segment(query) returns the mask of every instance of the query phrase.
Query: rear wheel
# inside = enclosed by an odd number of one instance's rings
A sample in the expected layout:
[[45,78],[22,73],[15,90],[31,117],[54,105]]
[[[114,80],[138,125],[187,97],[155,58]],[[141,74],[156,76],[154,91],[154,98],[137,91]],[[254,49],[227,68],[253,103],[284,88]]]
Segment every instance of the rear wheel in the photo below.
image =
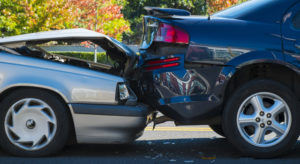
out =
[[298,132],[299,126],[299,113],[297,110],[297,101],[293,93],[288,88],[281,84],[273,81],[265,80],[254,80],[246,84],[238,89],[229,100],[223,113],[223,126],[224,132],[229,141],[233,143],[234,146],[246,155],[261,158],[267,158],[280,155],[288,151],[293,146],[297,139],[299,134]]
[[70,117],[65,105],[53,94],[46,91],[35,89],[22,89],[14,92],[6,97],[0,104],[0,120],[1,124],[0,129],[0,143],[4,150],[14,155],[21,156],[43,156],[55,153],[62,149],[69,137],[70,131]]

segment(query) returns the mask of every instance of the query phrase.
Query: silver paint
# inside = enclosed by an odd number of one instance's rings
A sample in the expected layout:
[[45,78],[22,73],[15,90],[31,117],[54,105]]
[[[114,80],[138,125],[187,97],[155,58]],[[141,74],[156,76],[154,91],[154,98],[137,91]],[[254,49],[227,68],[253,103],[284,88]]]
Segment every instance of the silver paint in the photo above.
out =
[[[240,106],[238,110],[237,119],[237,126],[240,133],[244,140],[253,145],[259,147],[270,147],[280,143],[281,141],[285,139],[290,130],[292,119],[291,113],[288,105],[282,98],[275,94],[268,92],[260,92],[252,95],[247,98]],[[275,102],[267,107],[266,107],[265,99],[269,99]],[[246,113],[247,108],[250,104],[254,110],[252,113]],[[246,130],[246,129],[251,127],[254,128],[253,134]],[[277,117],[282,113],[282,120]],[[270,124],[267,123],[270,122]]]
[[80,29],[73,29],[57,30],[41,32],[26,34],[21,35],[13,36],[8,37],[0,38],[0,44],[14,43],[19,42],[30,41],[58,39],[75,38],[95,38],[93,39],[102,38],[109,38],[109,37],[103,34],[89,30],[78,28]]
[[[100,115],[77,114],[72,112],[76,134],[76,138],[78,143],[101,143],[105,144],[112,143],[125,143],[130,142],[134,140],[139,137],[143,133],[141,133],[146,125],[146,119],[143,117],[120,116]],[[71,105],[68,106],[72,109]]]
[[[31,151],[41,149],[47,146],[53,139],[56,133],[57,124],[56,117],[52,108],[48,104],[41,100],[32,98],[26,98],[18,101],[13,104],[9,109],[6,114],[5,120],[4,122],[5,132],[7,136],[11,143],[22,149]],[[36,105],[30,105],[33,101]]]
[[118,82],[124,82],[124,79],[120,77],[79,67],[69,65],[50,61],[22,56],[18,56],[4,53],[1,53],[0,58],[0,81],[0,91],[2,92],[9,88],[17,86],[23,86],[47,88],[61,95],[67,103],[81,103],[112,104],[116,104],[115,95],[116,87]]
[[48,31],[33,33],[14,36],[4,37],[5,38],[0,38],[0,45],[4,44],[9,47],[9,45],[22,44],[26,45],[24,43],[24,42],[31,41],[39,41],[63,39],[106,39],[113,44],[120,50],[126,53],[131,53],[127,46],[124,45],[120,42],[104,34],[89,30],[80,28],[76,29],[70,29],[58,30]]
[[[73,119],[77,141],[80,143],[120,143],[129,142],[140,136],[146,124],[146,118],[142,117],[137,117],[98,115],[75,114],[70,104],[72,103],[95,104],[109,104],[113,105],[118,103],[116,97],[117,84],[126,82],[122,77],[105,73],[61,63],[35,58],[1,52],[0,55],[0,93],[16,87],[35,87],[50,90],[60,95],[68,105]],[[98,39],[105,38],[124,52],[127,53],[128,51],[122,44],[107,36],[99,33],[83,29],[72,29],[70,30],[61,30],[28,34],[4,38],[0,38],[0,45],[17,44],[21,44],[28,41],[65,39],[71,38],[94,39]]]

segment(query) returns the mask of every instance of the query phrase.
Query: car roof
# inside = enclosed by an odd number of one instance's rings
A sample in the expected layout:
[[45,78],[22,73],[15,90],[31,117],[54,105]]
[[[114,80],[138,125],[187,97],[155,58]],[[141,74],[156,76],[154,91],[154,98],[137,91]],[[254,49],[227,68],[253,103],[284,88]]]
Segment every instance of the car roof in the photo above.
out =
[[0,44],[5,44],[22,42],[33,41],[37,41],[63,39],[94,39],[105,38],[109,38],[109,37],[103,34],[93,31],[85,29],[79,28],[77,29],[71,29],[57,30],[41,32],[26,34],[19,35],[0,38]]
[[212,16],[228,18],[257,21],[264,22],[275,22],[273,23],[281,22],[283,15],[288,11],[286,10],[300,1],[298,0],[247,0],[249,1],[243,3],[239,5],[236,5],[227,9],[223,10],[212,15]]

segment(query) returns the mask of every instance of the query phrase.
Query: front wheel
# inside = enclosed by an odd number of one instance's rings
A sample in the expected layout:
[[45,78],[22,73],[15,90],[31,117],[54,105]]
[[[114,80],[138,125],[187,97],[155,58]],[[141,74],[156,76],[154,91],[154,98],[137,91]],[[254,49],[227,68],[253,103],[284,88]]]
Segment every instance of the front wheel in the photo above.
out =
[[298,137],[299,121],[299,113],[297,110],[297,100],[294,95],[290,90],[290,89],[279,83],[267,80],[255,80],[250,82],[249,82],[236,90],[229,100],[225,107],[223,114],[223,126],[224,132],[229,141],[239,150],[246,155],[261,158],[268,158],[280,155],[292,148]]

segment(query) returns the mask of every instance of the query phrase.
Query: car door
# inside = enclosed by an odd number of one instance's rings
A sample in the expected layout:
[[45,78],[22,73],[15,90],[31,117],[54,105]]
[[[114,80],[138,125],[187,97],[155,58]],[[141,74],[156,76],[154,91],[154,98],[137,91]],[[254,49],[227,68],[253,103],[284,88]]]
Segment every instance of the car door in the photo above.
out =
[[283,47],[285,54],[288,54],[293,56],[297,58],[297,60],[300,56],[300,4],[298,1],[298,3],[288,10],[288,11],[283,18],[282,33],[283,43]]

